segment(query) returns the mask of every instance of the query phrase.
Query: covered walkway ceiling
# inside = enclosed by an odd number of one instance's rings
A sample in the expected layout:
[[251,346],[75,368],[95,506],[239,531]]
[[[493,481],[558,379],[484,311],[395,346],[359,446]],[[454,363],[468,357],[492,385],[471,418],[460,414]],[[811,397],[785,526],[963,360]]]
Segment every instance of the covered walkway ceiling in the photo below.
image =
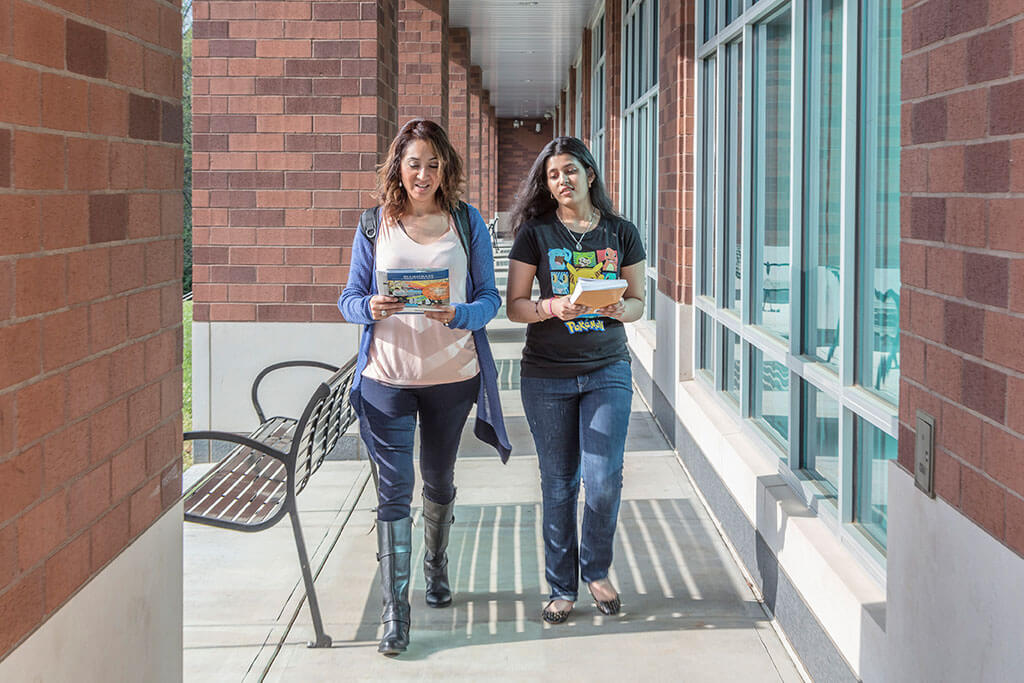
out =
[[491,92],[491,100],[500,118],[524,118],[539,117],[556,106],[565,76],[576,58],[584,28],[600,0],[449,0],[449,26],[469,28],[472,63],[481,67],[483,74],[483,87]]

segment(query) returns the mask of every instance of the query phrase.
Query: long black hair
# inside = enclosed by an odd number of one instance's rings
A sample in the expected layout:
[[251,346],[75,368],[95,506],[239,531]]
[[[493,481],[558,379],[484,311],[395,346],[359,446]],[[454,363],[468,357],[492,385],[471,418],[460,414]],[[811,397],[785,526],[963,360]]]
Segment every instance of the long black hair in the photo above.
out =
[[547,186],[547,172],[546,165],[549,158],[563,154],[572,155],[584,168],[584,173],[593,172],[594,178],[589,189],[589,197],[592,205],[606,215],[616,215],[615,211],[596,165],[596,160],[581,140],[574,137],[562,136],[553,139],[542,149],[516,194],[514,205],[511,211],[511,224],[513,228],[513,235],[517,233],[521,225],[534,218],[553,212],[558,206],[558,202],[551,194]]

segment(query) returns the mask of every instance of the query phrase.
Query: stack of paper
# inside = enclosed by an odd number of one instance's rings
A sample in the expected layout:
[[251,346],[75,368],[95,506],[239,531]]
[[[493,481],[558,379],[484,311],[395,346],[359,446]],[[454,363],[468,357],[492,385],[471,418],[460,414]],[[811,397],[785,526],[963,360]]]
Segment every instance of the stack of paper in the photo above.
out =
[[621,299],[627,286],[627,281],[623,279],[614,279],[610,280],[604,279],[578,278],[574,289],[570,297],[570,303],[584,305],[591,309],[603,308],[614,304]]

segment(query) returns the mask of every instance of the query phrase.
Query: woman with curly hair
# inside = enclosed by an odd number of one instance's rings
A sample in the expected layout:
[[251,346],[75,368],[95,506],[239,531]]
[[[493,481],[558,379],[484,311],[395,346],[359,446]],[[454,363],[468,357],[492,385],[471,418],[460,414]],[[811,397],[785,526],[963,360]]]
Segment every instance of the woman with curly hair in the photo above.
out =
[[[501,303],[494,281],[493,258],[489,233],[479,211],[459,200],[463,165],[444,130],[431,120],[415,119],[402,126],[379,170],[377,193],[382,205],[364,212],[355,238],[348,282],[337,303],[346,321],[364,325],[351,397],[360,419],[360,433],[379,472],[377,531],[385,632],[377,650],[388,656],[405,651],[409,642],[410,604],[411,502],[414,483],[413,439],[418,420],[420,427],[420,470],[423,486],[425,602],[430,607],[445,607],[451,603],[446,551],[455,498],[454,467],[462,430],[474,402],[477,406],[475,436],[495,447],[504,462],[511,453],[498,398],[497,372],[484,327],[494,317]],[[376,273],[396,269],[448,270],[449,303],[418,314],[401,314],[405,305],[398,297],[379,294]]]

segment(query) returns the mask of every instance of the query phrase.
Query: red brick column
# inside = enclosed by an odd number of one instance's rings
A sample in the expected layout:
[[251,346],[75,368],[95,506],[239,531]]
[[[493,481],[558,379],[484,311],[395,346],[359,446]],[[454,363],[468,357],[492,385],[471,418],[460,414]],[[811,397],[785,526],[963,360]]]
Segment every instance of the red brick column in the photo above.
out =
[[467,159],[467,194],[469,203],[475,206],[479,206],[483,176],[480,156],[482,93],[482,72],[480,67],[473,65],[469,71],[469,130],[468,139],[469,153]]
[[372,195],[376,165],[396,131],[397,103],[396,1],[293,2],[195,3],[193,176],[195,321],[301,322],[341,320],[334,302],[347,276],[348,253],[361,208],[376,204]]
[[498,121],[495,107],[492,105],[489,109],[491,125],[491,134],[490,139],[489,154],[492,161],[492,171],[490,175],[490,190],[492,214],[498,212],[498,199],[497,195],[499,166],[498,149]]
[[577,86],[582,90],[582,112],[581,123],[582,129],[581,138],[586,145],[590,147],[591,121],[591,79],[592,75],[591,66],[591,30],[585,28],[582,33],[582,55],[580,71],[577,75]]
[[1024,228],[1024,13],[1019,2],[968,3],[955,11],[945,2],[905,3],[903,18],[902,127],[901,372],[899,464],[913,472],[915,413],[920,408],[937,418],[935,486],[938,495],[1019,554],[1024,554],[1024,352]]
[[0,392],[0,661],[177,501],[180,495],[182,394],[181,357],[182,186],[181,37],[179,8],[163,2],[136,0],[129,11],[104,4],[61,3],[61,7],[20,2],[0,5],[0,217]]
[[621,18],[622,11],[621,0],[605,0],[605,82],[606,104],[605,151],[605,168],[604,179],[613,203],[617,205],[619,198],[620,166],[619,161],[619,152],[621,121],[620,113],[621,99]]
[[693,57],[695,53],[695,0],[679,3],[661,3],[660,8],[659,123],[658,282],[659,291],[676,301],[688,304],[692,303],[693,233],[694,200],[693,179],[695,68]]
[[[452,27],[449,32],[450,55],[449,64],[449,120],[448,131],[451,142],[467,165],[469,157],[468,141],[469,125],[469,98],[470,36],[467,28]],[[468,174],[468,164],[465,168]]]
[[[554,136],[554,121],[542,119],[524,119],[521,128],[514,128],[512,119],[497,119],[497,149],[498,171],[496,178],[497,210],[502,213],[511,210],[519,184],[527,175],[534,161],[541,150]],[[537,134],[535,126],[541,123],[541,132]]]
[[399,125],[413,118],[422,117],[431,119],[448,129],[449,87],[448,0],[399,0],[399,14],[398,43],[399,47],[398,116]]
[[575,113],[576,91],[576,68],[572,65],[568,71],[568,85],[565,93],[566,113],[566,124],[565,129],[567,135],[575,136]]
[[492,208],[490,204],[491,199],[490,186],[494,170],[493,165],[493,160],[489,153],[491,132],[490,101],[490,92],[482,89],[481,96],[480,126],[481,124],[480,144],[481,174],[480,181],[480,202],[479,209],[486,222],[491,215]]

